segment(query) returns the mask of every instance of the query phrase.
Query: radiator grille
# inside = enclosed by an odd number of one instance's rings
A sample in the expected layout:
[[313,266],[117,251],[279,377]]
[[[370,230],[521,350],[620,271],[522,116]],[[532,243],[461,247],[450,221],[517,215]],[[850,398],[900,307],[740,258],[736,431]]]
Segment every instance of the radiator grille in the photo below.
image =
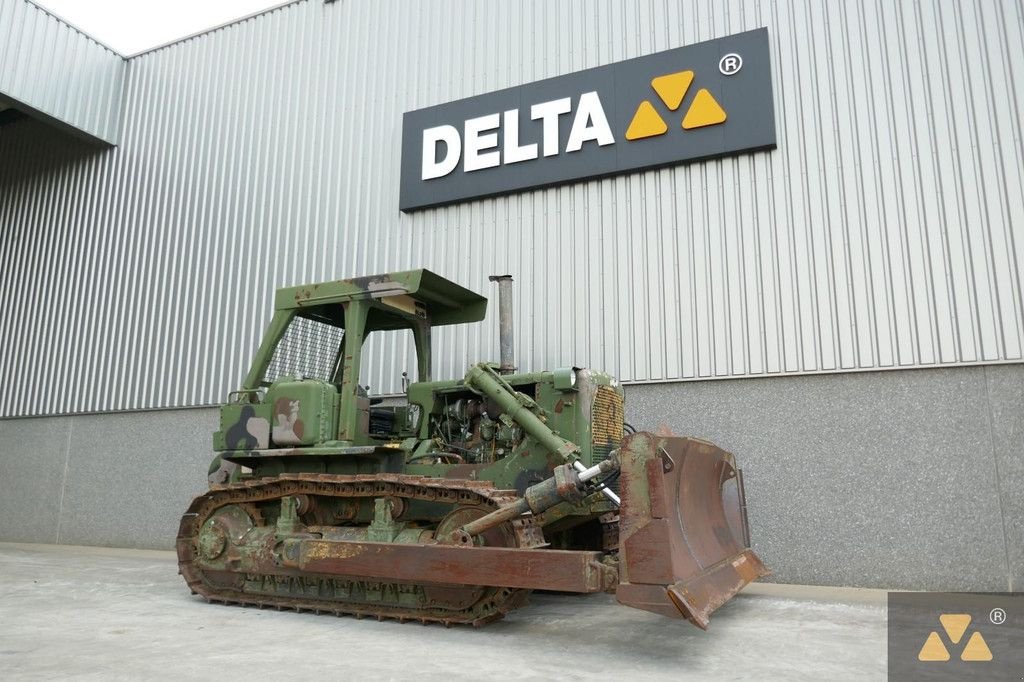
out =
[[597,387],[592,409],[591,421],[592,425],[592,464],[607,458],[611,451],[620,445],[623,435],[624,413],[624,397],[609,386],[602,385]]

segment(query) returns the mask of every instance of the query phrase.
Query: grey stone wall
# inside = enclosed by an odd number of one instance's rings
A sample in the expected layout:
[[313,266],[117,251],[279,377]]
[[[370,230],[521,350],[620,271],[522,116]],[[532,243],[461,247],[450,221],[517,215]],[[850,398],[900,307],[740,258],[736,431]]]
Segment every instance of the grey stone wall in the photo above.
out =
[[0,540],[158,549],[172,549],[179,519],[193,496],[207,488],[206,475],[211,458],[212,432],[217,428],[217,409],[205,408],[59,417],[0,420]]
[[[627,390],[627,417],[638,428],[654,429],[665,423],[678,434],[704,437],[735,453],[745,474],[753,544],[780,582],[908,589],[961,590],[1021,590],[1024,582],[1024,365],[1003,365],[996,366],[629,386]],[[0,540],[171,549],[178,519],[193,495],[204,489],[217,410],[208,408],[0,421]]]
[[637,428],[652,430],[665,423],[677,434],[703,437],[734,453],[744,473],[753,546],[780,582],[924,590],[1024,590],[1024,365],[986,366],[635,386],[627,388],[627,417]]

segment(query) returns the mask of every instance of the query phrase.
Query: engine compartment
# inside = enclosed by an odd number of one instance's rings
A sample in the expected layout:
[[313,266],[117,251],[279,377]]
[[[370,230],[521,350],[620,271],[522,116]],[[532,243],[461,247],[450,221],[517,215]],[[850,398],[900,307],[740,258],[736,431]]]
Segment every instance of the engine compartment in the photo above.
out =
[[505,457],[516,449],[523,440],[524,434],[520,426],[503,415],[499,407],[487,399],[466,391],[462,394],[438,396],[442,406],[440,414],[429,415],[429,436],[442,449],[457,455],[461,462],[476,464],[492,463]]

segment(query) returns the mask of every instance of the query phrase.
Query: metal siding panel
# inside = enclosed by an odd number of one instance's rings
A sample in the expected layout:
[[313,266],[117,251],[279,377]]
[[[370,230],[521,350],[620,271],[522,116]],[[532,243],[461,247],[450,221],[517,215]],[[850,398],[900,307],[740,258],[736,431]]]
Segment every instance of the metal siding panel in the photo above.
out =
[[[0,128],[0,202],[0,251],[6,313],[0,324],[9,351],[0,357],[1,416],[216,404],[238,383],[266,325],[275,288],[307,281],[426,266],[487,294],[487,274],[509,271],[516,277],[517,359],[525,371],[573,363],[607,369],[627,381],[665,381],[1022,360],[1024,333],[1021,284],[1024,255],[1024,146],[1020,131],[1024,73],[1022,8],[1011,0],[994,3],[747,3],[581,2],[475,3],[468,0],[328,4],[300,1],[129,60],[122,69],[109,69],[103,52],[24,0],[0,0],[0,88],[27,87],[33,59],[62,86],[39,93],[47,105],[123,133],[119,148],[101,152],[54,140],[32,121]],[[405,214],[396,209],[402,112],[761,26],[769,26],[779,149]],[[496,356],[496,321],[441,329],[435,335],[435,374],[460,377],[470,362]],[[376,391],[393,392],[414,363],[411,339],[370,340],[363,379]],[[83,73],[62,80],[60,63],[81,64]]]
[[0,0],[0,36],[7,36],[0,44],[0,94],[12,100],[81,131],[89,136],[115,145],[119,138],[123,77],[126,62],[121,56],[27,0]]

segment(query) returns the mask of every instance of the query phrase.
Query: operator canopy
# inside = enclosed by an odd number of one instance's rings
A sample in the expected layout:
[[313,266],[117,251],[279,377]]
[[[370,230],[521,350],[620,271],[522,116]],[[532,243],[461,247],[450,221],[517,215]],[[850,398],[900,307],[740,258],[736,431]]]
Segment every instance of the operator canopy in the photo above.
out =
[[[331,281],[278,289],[275,304],[277,310],[301,309],[359,300],[374,299],[404,313],[425,319],[433,326],[478,322],[484,319],[488,299],[426,269],[413,270]],[[376,329],[391,328],[382,318],[371,326]]]

